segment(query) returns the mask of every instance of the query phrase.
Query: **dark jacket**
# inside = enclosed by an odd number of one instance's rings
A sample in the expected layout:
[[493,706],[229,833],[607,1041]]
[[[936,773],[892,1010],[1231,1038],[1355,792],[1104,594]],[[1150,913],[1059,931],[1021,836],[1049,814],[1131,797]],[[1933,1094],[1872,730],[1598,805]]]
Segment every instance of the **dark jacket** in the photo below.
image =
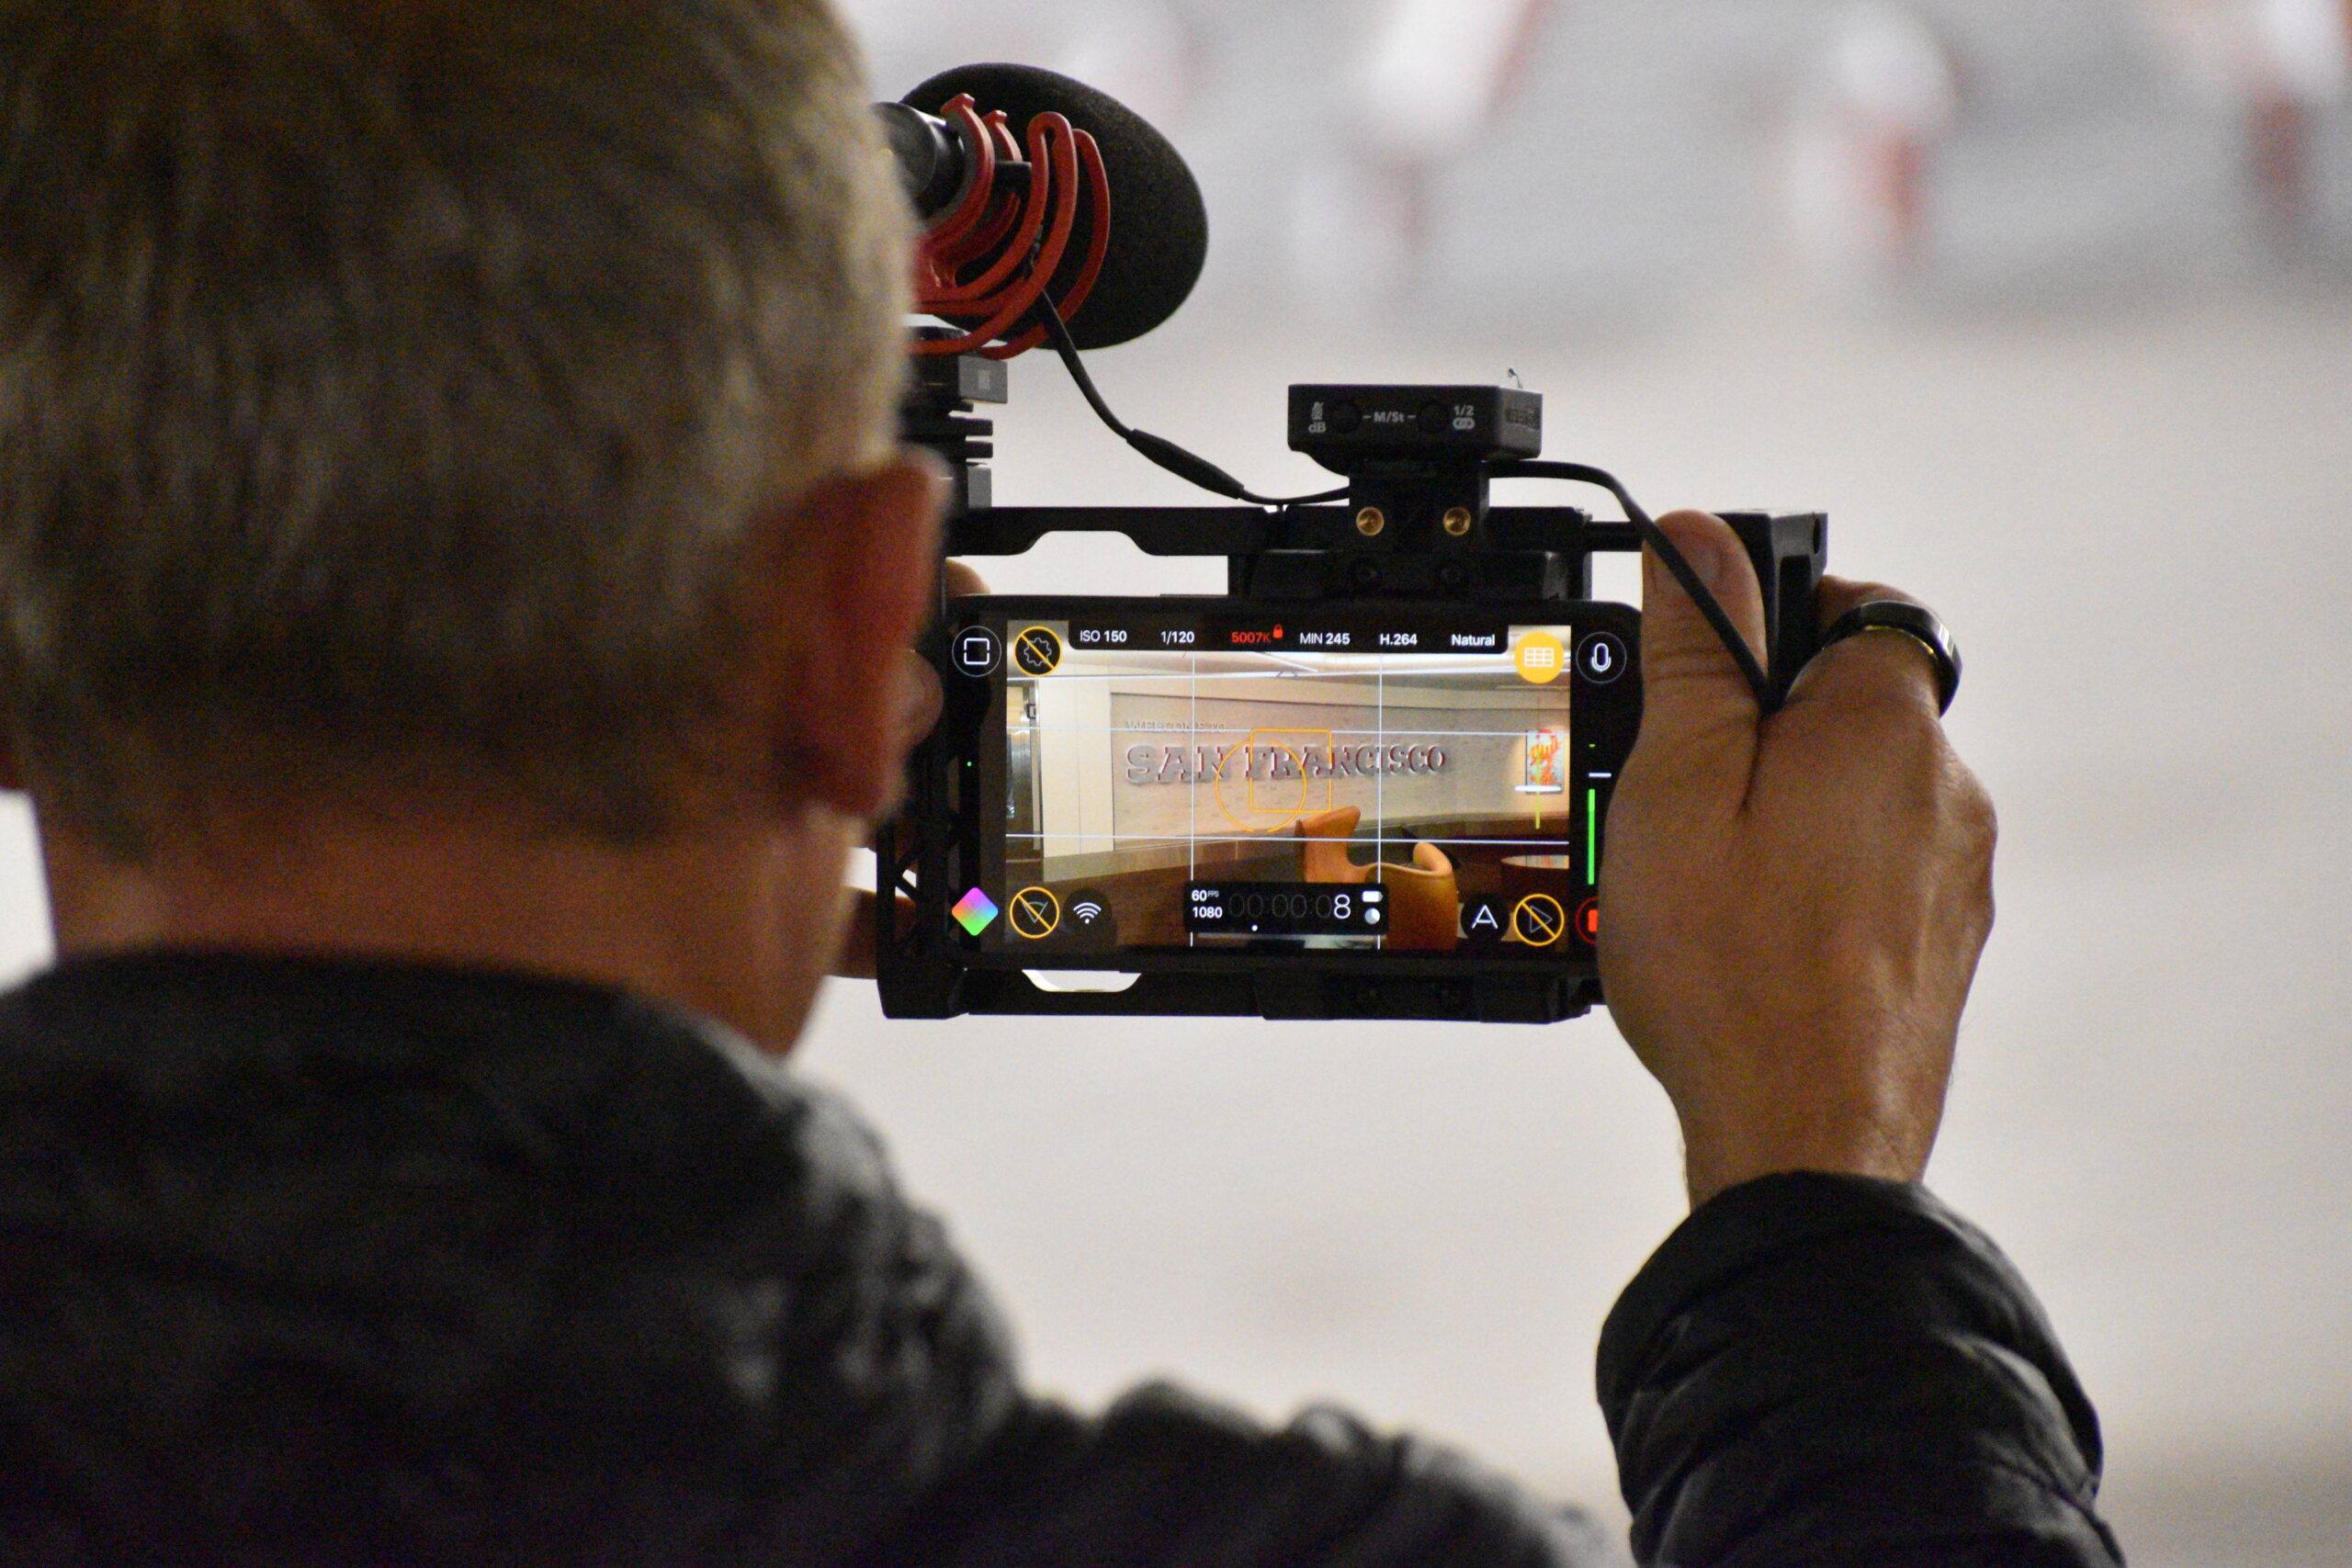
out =
[[[709,1027],[587,985],[387,964],[158,954],[69,963],[0,1001],[0,1564],[922,1564],[948,1568],[1568,1566],[1611,1558],[1595,1528],[1437,1449],[1317,1410],[1276,1432],[1169,1388],[1146,1388],[1094,1417],[1023,1394],[997,1318],[934,1221],[900,1200],[873,1139],[842,1109]],[[2099,1456],[2093,1416],[2024,1287],[1989,1245],[1915,1188],[1788,1177],[1736,1188],[1692,1216],[1629,1288],[1603,1335],[1600,1386],[1644,1560],[1680,1564],[2115,1562],[2090,1506]]]

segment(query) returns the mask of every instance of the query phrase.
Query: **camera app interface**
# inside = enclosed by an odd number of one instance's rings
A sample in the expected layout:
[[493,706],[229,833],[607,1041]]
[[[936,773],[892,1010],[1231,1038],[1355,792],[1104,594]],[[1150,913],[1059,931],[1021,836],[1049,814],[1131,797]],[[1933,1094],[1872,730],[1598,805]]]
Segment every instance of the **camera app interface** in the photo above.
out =
[[1525,954],[1588,950],[1596,932],[1599,829],[1621,744],[1578,707],[1603,708],[1629,658],[1617,630],[1540,622],[1417,623],[1395,608],[1375,619],[1273,615],[1239,619],[1157,612],[1104,619],[1009,616],[959,628],[950,654],[967,676],[985,662],[1001,694],[1001,858],[954,912],[983,950],[1038,956],[1083,949],[1348,949],[1370,953]]

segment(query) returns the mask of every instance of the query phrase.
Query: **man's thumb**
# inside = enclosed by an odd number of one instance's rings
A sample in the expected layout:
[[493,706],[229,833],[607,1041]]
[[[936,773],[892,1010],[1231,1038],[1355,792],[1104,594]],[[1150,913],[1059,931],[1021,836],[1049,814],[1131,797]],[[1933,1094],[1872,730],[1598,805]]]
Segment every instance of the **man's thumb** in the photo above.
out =
[[[1642,639],[1644,694],[1643,742],[1683,750],[1690,748],[1735,748],[1738,765],[1744,768],[1751,757],[1758,712],[1755,693],[1714,628],[1656,551],[1645,548]],[[1767,642],[1761,593],[1747,553],[1730,525],[1706,513],[1682,510],[1657,520],[1761,662]]]

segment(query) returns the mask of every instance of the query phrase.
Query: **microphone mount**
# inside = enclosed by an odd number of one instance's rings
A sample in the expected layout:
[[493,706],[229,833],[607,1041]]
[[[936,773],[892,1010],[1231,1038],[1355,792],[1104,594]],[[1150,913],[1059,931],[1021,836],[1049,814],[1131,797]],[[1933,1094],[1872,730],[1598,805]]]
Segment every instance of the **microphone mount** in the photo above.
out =
[[[920,357],[949,358],[967,353],[1004,360],[1046,342],[1046,329],[1035,319],[1041,301],[1049,301],[1064,318],[1079,312],[1094,288],[1108,251],[1112,209],[1109,177],[1097,140],[1055,110],[1033,116],[1023,141],[1016,141],[1003,111],[980,112],[970,94],[958,94],[936,118],[902,106],[877,106],[918,212],[936,213],[916,251],[916,310],[955,323],[962,331],[918,340],[913,352]],[[1078,243],[1077,273],[1057,299],[1047,292]]]

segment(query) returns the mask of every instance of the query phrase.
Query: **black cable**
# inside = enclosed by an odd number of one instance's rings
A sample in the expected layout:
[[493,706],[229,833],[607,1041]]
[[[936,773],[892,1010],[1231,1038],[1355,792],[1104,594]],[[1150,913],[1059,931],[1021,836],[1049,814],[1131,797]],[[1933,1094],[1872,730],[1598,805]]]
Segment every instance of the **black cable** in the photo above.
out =
[[1558,461],[1523,460],[1493,465],[1487,471],[1492,478],[1557,479],[1596,486],[1607,491],[1616,499],[1645,544],[1652,549],[1704,616],[1750,686],[1764,715],[1776,713],[1781,705],[1771,682],[1738,629],[1671,539],[1655,522],[1611,474],[1587,465]]
[[1084,366],[1067,325],[1052,300],[1040,298],[1036,314],[1080,390],[1102,422],[1145,458],[1186,480],[1229,499],[1261,507],[1286,508],[1346,500],[1350,492],[1345,487],[1316,494],[1288,498],[1271,498],[1252,492],[1225,470],[1160,436],[1125,424],[1109,408]]

